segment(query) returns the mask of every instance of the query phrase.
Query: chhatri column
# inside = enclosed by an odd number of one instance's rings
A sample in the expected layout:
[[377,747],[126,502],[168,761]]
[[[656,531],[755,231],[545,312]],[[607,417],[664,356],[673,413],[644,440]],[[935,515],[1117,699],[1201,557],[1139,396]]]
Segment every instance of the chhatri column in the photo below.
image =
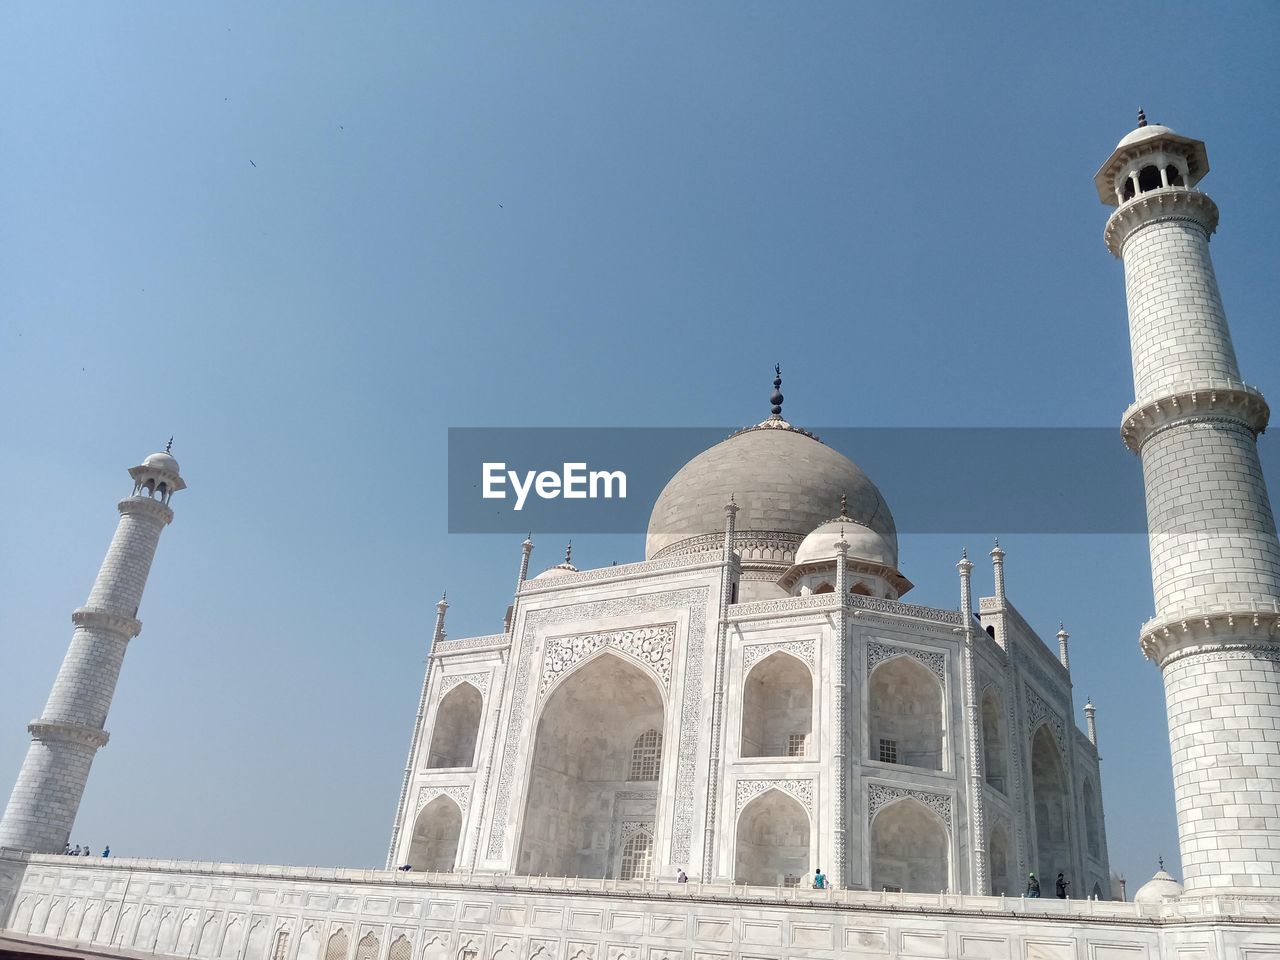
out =
[[76,629],[41,717],[27,726],[33,739],[0,824],[0,845],[40,852],[61,852],[67,844],[96,751],[109,740],[104,726],[128,642],[142,630],[136,615],[161,532],[174,516],[169,504],[173,493],[186,487],[167,445],[165,453],[153,454],[129,471],[134,480],[133,493],[119,502],[120,521],[86,604],[71,615]]
[[1280,647],[1273,638],[1280,612],[1280,544],[1259,462],[1255,438],[1266,426],[1270,410],[1257,390],[1242,383],[1210,255],[1208,242],[1218,223],[1218,207],[1195,187],[1209,169],[1204,143],[1148,123],[1140,111],[1138,128],[1125,136],[1095,178],[1101,200],[1115,209],[1104,230],[1107,247],[1124,262],[1136,401],[1125,412],[1121,436],[1142,459],[1156,616],[1142,627],[1141,648],[1161,668],[1165,687],[1182,864],[1187,892],[1277,893],[1280,883]]

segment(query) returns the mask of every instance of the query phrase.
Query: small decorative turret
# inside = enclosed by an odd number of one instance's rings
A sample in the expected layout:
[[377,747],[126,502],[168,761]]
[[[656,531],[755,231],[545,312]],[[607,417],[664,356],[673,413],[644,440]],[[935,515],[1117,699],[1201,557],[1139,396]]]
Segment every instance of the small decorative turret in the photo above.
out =
[[433,635],[433,645],[442,641],[446,638],[445,627],[445,616],[449,605],[447,601],[447,594],[443,592],[441,598],[437,603],[437,615],[435,627]]
[[995,596],[998,602],[999,606],[1003,607],[1006,602],[1006,594],[1004,570],[1004,561],[1005,553],[1000,546],[997,538],[990,554],[993,566]]
[[1059,630],[1056,635],[1058,640],[1059,648],[1059,659],[1063,667],[1070,673],[1070,668],[1068,644],[1069,634],[1065,629],[1063,622],[1060,621]]
[[1086,719],[1087,735],[1090,742],[1097,748],[1096,713],[1096,709],[1090,698],[1089,698],[1083,708]]

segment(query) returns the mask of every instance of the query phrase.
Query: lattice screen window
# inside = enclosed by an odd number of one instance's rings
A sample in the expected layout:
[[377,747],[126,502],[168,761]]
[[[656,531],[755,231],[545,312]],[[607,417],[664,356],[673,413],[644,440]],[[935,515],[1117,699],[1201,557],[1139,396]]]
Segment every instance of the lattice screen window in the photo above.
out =
[[289,938],[289,933],[286,929],[278,932],[272,954],[272,960],[286,960],[288,950]]
[[479,953],[476,949],[468,948],[461,951],[459,960],[478,960]]
[[339,930],[332,935],[329,940],[327,945],[324,960],[346,960],[348,950],[349,940],[345,931]]
[[402,935],[397,938],[391,945],[389,953],[389,960],[411,960],[412,954],[412,948],[407,938]]
[[365,935],[360,941],[357,948],[355,960],[377,960],[379,948],[379,939],[371,932]]
[[655,781],[659,779],[661,763],[662,734],[654,728],[642,734],[635,742],[630,769],[629,781]]
[[624,880],[647,879],[651,876],[653,841],[652,835],[642,831],[629,838],[623,848],[619,877]]
[[788,738],[786,755],[790,757],[803,757],[807,756],[807,750],[809,735],[802,733],[800,734],[790,734]]
[[799,888],[803,876],[795,874],[786,874],[783,879],[783,888]]
[[879,741],[879,761],[887,763],[898,764],[898,742],[894,739],[881,738]]

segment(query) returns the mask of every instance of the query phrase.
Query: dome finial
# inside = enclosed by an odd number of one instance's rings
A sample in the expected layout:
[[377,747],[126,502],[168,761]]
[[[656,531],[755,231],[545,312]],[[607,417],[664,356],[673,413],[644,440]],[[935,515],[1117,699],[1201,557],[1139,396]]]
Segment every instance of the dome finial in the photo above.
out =
[[773,385],[774,389],[770,399],[772,416],[777,417],[781,416],[784,397],[780,391],[780,387],[782,382],[780,370],[780,364],[775,364],[775,377],[773,381]]
[[565,557],[564,564],[571,564],[572,541],[570,539],[567,544]]
[[848,518],[848,512],[847,495],[842,492],[840,499],[840,518]]
[[1140,128],[1147,126],[1148,122],[1144,110],[1139,106],[1138,113],[1138,121],[1137,126]]
[[172,444],[173,444],[174,437],[172,435],[169,439],[166,444],[165,453],[171,453]]
[[1158,857],[1158,862],[1160,871],[1164,871],[1164,861],[1162,856]]

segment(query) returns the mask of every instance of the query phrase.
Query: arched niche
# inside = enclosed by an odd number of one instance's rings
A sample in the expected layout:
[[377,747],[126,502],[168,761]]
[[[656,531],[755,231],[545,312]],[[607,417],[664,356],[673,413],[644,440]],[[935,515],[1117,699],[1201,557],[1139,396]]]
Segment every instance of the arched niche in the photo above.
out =
[[1009,838],[1009,829],[1002,823],[996,823],[990,830],[988,836],[988,872],[990,880],[990,894],[997,896],[1003,895],[1010,896],[1019,894],[1021,890],[1018,881]]
[[1002,701],[994,689],[989,689],[982,695],[981,714],[985,775],[985,779],[988,784],[1002,793],[1007,793],[1007,750],[1004,733],[1004,714]]
[[427,764],[429,769],[465,767],[473,766],[475,762],[475,751],[480,725],[483,702],[480,692],[469,682],[460,682],[438,704]]
[[[630,659],[607,649],[582,662],[552,689],[536,722],[516,870],[523,874],[599,878],[611,877],[617,860],[609,846],[615,833],[615,799],[620,792],[638,790],[631,776],[637,742],[649,731],[663,732],[665,713],[663,697],[651,674]],[[652,786],[660,809],[663,800],[655,782]]]
[[346,960],[349,946],[349,937],[345,929],[339,929],[330,936],[325,949],[324,960]]
[[870,759],[933,770],[943,770],[943,692],[941,683],[933,673],[912,656],[894,656],[876,666],[869,677],[868,705],[870,724]]
[[1087,849],[1090,856],[1100,860],[1102,851],[1100,814],[1096,790],[1091,780],[1086,776],[1082,786],[1082,797]]
[[788,877],[801,877],[813,871],[809,814],[795,798],[777,789],[770,789],[750,801],[739,814],[737,826],[734,883],[771,886],[785,886]]
[[873,820],[871,830],[871,888],[878,891],[886,889],[920,893],[936,893],[949,888],[949,844],[945,826],[935,813],[926,806],[913,798],[902,798],[880,809]]
[[648,879],[653,875],[653,865],[654,837],[649,831],[641,830],[628,837],[623,843],[618,873],[618,878],[623,880]]
[[449,796],[441,794],[425,805],[415,820],[407,861],[414,871],[452,872],[455,868],[462,827],[462,813],[457,803]]
[[797,658],[783,651],[777,651],[756,663],[746,675],[743,688],[741,757],[808,756],[813,724],[813,679],[809,668]]
[[1070,807],[1064,766],[1056,743],[1047,725],[1042,724],[1032,737],[1031,764],[1036,837],[1036,871],[1043,888],[1051,885],[1058,872],[1071,873]]

